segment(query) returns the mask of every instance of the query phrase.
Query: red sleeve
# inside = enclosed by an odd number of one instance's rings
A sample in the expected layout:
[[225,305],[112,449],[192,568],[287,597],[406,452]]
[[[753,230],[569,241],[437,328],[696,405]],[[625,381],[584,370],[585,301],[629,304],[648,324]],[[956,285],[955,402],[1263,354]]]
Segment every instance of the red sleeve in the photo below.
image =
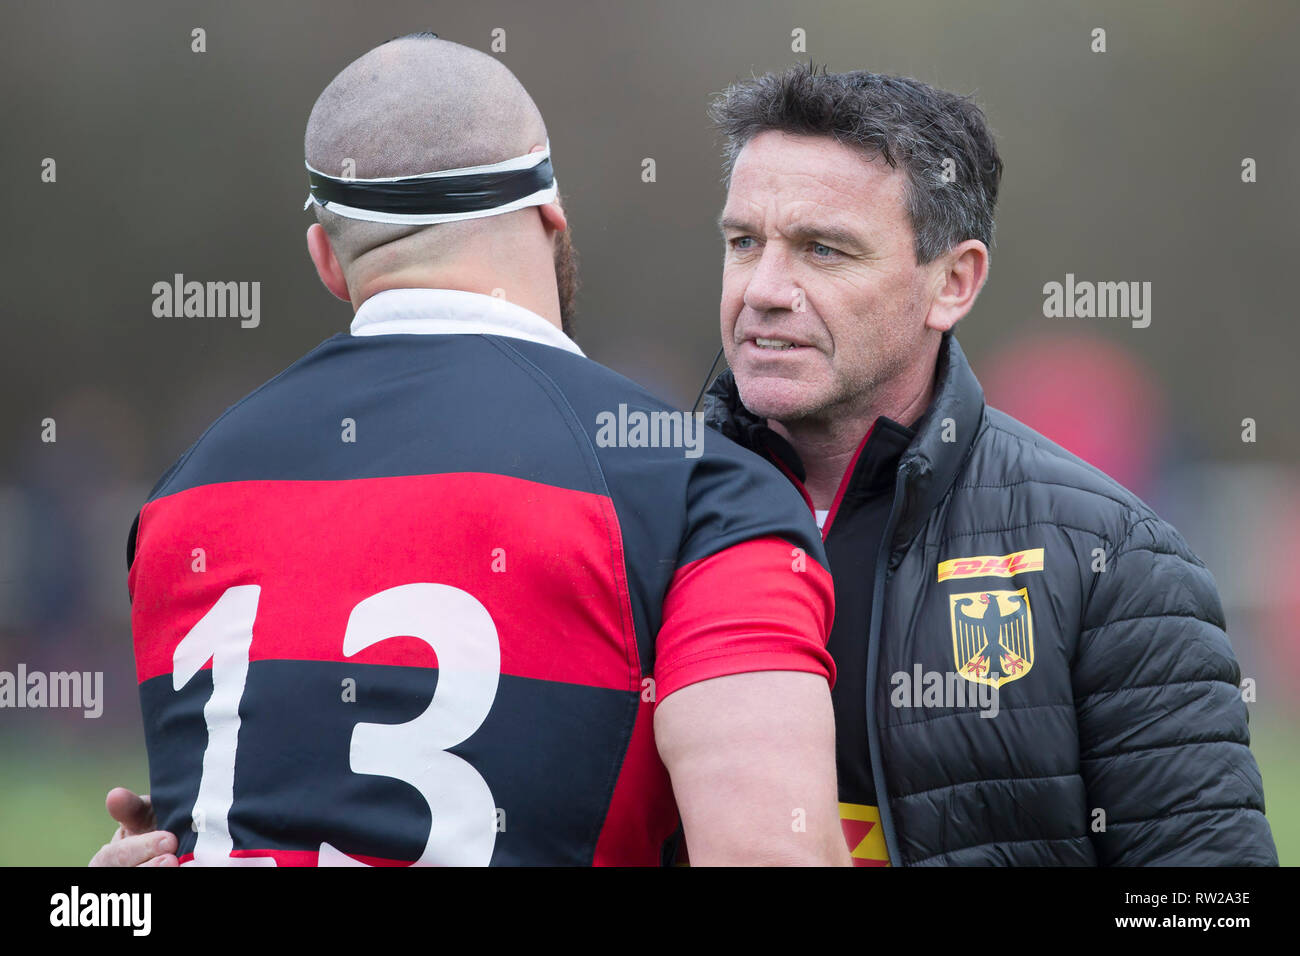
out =
[[826,646],[835,608],[831,576],[817,561],[780,538],[763,538],[740,543],[678,569],[665,596],[663,622],[656,643],[655,688],[656,703],[684,686],[712,678],[747,672],[783,670],[821,674],[833,685],[836,671]]

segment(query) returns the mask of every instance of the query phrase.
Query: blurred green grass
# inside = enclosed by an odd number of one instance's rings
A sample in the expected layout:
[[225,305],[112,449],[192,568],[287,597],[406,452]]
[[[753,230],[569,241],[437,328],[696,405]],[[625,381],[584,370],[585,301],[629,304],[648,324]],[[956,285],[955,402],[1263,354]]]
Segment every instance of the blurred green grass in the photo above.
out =
[[1288,721],[1278,721],[1267,723],[1251,719],[1251,747],[1260,766],[1264,785],[1266,812],[1278,849],[1280,863],[1284,866],[1300,866],[1300,748],[1297,744],[1295,723]]
[[123,785],[139,792],[148,792],[148,768],[143,743],[124,742],[95,748],[75,741],[62,741],[36,749],[20,745],[0,748],[0,846],[0,866],[84,866],[113,833],[116,827],[103,805],[108,790]]
[[[96,850],[113,834],[114,826],[103,807],[106,791],[121,784],[142,793],[148,789],[148,771],[143,746],[127,741],[111,746],[90,747],[83,743],[71,742],[37,748],[8,741],[0,750],[0,866],[85,865]],[[1262,769],[1268,815],[1283,866],[1300,866],[1300,759],[1293,726],[1280,720],[1268,723],[1252,718],[1252,748]]]

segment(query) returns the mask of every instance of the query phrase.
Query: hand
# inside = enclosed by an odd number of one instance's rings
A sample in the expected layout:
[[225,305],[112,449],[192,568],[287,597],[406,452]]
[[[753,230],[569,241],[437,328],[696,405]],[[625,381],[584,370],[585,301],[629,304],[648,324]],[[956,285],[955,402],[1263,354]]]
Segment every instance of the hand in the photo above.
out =
[[97,852],[89,863],[90,867],[180,866],[176,856],[177,838],[169,832],[156,830],[156,822],[149,795],[140,796],[125,788],[116,788],[107,794],[106,807],[111,817],[120,824],[110,841]]

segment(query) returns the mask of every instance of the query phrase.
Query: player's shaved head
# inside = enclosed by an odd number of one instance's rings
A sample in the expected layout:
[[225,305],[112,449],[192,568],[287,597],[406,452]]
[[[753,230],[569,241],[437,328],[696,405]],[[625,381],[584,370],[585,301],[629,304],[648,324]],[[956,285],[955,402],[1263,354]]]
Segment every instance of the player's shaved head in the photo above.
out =
[[[400,176],[499,162],[525,153],[548,138],[540,111],[517,78],[497,59],[467,47],[429,35],[414,34],[379,45],[346,67],[322,92],[309,115],[305,139],[305,159],[314,168],[331,175],[364,178]],[[428,226],[390,225],[346,219],[316,205],[315,214],[329,236],[334,252],[346,270],[364,256],[367,269],[413,257],[436,258],[458,245],[471,231],[494,227],[513,214]]]

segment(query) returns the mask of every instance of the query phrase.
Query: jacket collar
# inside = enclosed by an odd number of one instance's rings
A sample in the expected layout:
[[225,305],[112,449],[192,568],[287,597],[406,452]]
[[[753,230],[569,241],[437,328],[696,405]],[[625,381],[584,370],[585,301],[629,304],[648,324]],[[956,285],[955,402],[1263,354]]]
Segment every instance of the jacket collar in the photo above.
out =
[[910,540],[946,495],[966,463],[984,415],[984,393],[955,337],[949,332],[944,334],[936,369],[935,394],[927,411],[913,425],[916,435],[900,461],[900,471],[904,476],[903,501],[895,534],[899,540]]
[[560,348],[578,355],[584,355],[576,343],[542,316],[502,298],[457,290],[418,288],[403,288],[382,291],[365,300],[357,310],[349,330],[354,337],[387,334],[486,334],[504,336]]
[[[925,413],[911,426],[915,433],[899,461],[903,499],[895,534],[901,541],[910,539],[947,493],[959,473],[971,449],[983,415],[984,393],[952,332],[944,334],[938,354],[934,395]],[[742,405],[731,370],[724,371],[708,390],[704,404],[705,423],[752,451],[774,450],[801,481],[805,475],[796,455],[765,422]]]

